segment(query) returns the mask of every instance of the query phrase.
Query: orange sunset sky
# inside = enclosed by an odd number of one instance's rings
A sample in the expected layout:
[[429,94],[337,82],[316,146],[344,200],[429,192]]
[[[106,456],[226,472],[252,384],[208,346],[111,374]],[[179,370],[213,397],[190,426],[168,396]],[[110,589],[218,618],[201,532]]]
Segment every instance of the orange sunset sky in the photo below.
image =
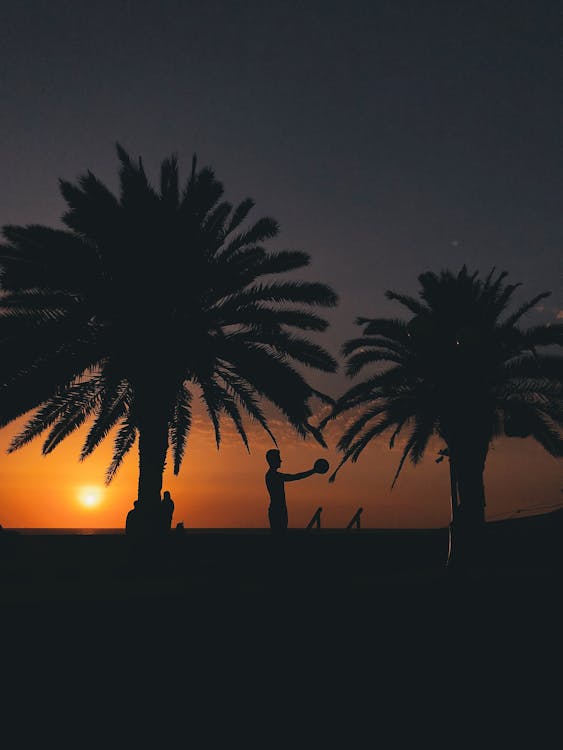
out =
[[[41,453],[41,437],[11,455],[5,452],[11,438],[27,419],[23,418],[0,431],[2,478],[0,490],[0,523],[6,528],[123,528],[126,514],[137,494],[137,449],[134,445],[110,486],[104,486],[105,469],[111,459],[112,436],[82,463],[78,458],[85,432],[78,431],[45,457]],[[362,528],[441,528],[449,523],[449,479],[447,462],[434,463],[440,444],[433,444],[418,467],[406,462],[393,491],[390,487],[401,453],[400,444],[391,451],[383,438],[366,449],[356,464],[348,462],[332,484],[324,474],[286,485],[290,528],[304,528],[318,507],[323,506],[322,527],[344,528],[359,507],[363,507]],[[196,416],[180,474],[175,477],[170,468],[165,471],[163,489],[169,489],[176,505],[173,525],[182,520],[187,528],[267,528],[267,496],[264,484],[265,451],[274,446],[261,428],[247,424],[251,454],[225,421],[221,448],[216,448],[212,428],[202,415]],[[492,444],[485,473],[488,519],[505,518],[514,513],[536,513],[561,504],[561,463],[530,440],[504,438]],[[312,439],[300,440],[279,418],[272,421],[283,460],[281,470],[291,473],[309,468],[317,457],[325,456],[334,468],[339,458],[335,447],[342,425],[335,421],[325,432],[329,450],[322,449]]]
[[[89,171],[119,196],[118,142],[143,167],[152,186],[159,186],[161,161],[176,154],[182,187],[187,183],[194,154],[199,167],[210,166],[225,189],[224,198],[235,205],[249,197],[257,203],[250,222],[271,215],[281,230],[268,250],[302,250],[310,255],[311,265],[290,278],[329,284],[339,296],[338,306],[323,313],[331,327],[314,341],[338,358],[340,373],[307,373],[310,384],[335,398],[352,384],[346,376],[340,345],[359,334],[355,319],[406,316],[406,308],[385,296],[386,290],[417,297],[419,273],[466,268],[484,280],[492,269],[509,274],[506,282],[518,286],[510,312],[547,290],[553,295],[522,319],[523,328],[563,321],[561,175],[561,62],[560,13],[556,3],[511,2],[229,3],[223,2],[96,2],[3,2],[0,29],[0,83],[6,93],[2,100],[0,227],[39,224],[62,229],[66,205],[59,180],[73,182]],[[78,460],[88,425],[43,457],[41,437],[11,455],[5,449],[30,415],[0,430],[0,524],[6,528],[122,528],[137,493],[138,459],[135,445],[108,488],[103,483],[113,446],[112,435],[83,463]],[[290,528],[303,528],[321,505],[323,528],[344,528],[361,505],[364,528],[435,528],[448,526],[450,515],[448,462],[435,463],[440,444],[432,443],[419,467],[407,462],[393,491],[391,485],[404,445],[399,439],[392,451],[385,436],[369,445],[356,464],[347,463],[331,485],[326,473],[286,486]],[[268,528],[265,451],[274,446],[261,428],[247,425],[251,454],[226,420],[219,451],[208,419],[196,412],[180,475],[167,468],[162,485],[176,501],[173,525],[182,520],[187,528]],[[485,475],[488,519],[541,512],[563,506],[563,464],[530,439],[502,438],[490,448]],[[282,472],[301,472],[323,455],[335,469],[342,422],[331,423],[325,433],[328,449],[297,437],[276,414],[270,422],[282,452]]]

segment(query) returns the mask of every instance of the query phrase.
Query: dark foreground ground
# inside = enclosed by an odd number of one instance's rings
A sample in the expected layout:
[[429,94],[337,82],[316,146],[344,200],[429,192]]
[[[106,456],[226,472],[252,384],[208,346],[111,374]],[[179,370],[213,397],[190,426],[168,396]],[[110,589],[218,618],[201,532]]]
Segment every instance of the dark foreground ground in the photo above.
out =
[[563,528],[560,516],[490,525],[483,566],[456,577],[446,569],[448,531],[411,532],[296,530],[278,547],[266,531],[188,531],[181,537],[174,532],[152,563],[143,563],[126,537],[118,535],[4,535],[1,541],[0,596],[4,660],[16,666],[7,682],[23,698],[40,685],[44,699],[67,701],[94,691],[105,707],[132,700],[143,706],[166,699],[168,720],[181,720],[185,711],[197,723],[200,711],[217,710],[218,729],[233,706],[251,716],[276,714],[277,734],[298,715],[309,729],[346,717],[352,728],[355,719],[376,724],[401,706],[404,722],[394,725],[398,734],[410,727],[424,705],[424,714],[439,723],[451,715],[450,706],[462,702],[466,729],[488,716],[505,717],[505,729],[524,719],[538,701],[548,716],[559,715],[563,664],[562,564]]
[[347,599],[349,607],[375,608],[378,597],[404,598],[409,591],[423,597],[457,592],[518,591],[523,596],[527,588],[537,589],[557,583],[563,559],[563,512],[488,525],[482,564],[463,575],[453,576],[446,568],[449,539],[447,529],[413,530],[290,530],[281,542],[271,537],[268,530],[174,530],[159,547],[139,548],[122,534],[29,534],[5,531],[0,535],[0,601],[4,614],[56,612],[68,607],[96,610],[135,611],[137,606],[164,612],[184,609],[193,613],[204,606],[210,615],[227,600],[242,617],[246,610],[285,602],[287,607],[313,611],[344,604],[341,598]]

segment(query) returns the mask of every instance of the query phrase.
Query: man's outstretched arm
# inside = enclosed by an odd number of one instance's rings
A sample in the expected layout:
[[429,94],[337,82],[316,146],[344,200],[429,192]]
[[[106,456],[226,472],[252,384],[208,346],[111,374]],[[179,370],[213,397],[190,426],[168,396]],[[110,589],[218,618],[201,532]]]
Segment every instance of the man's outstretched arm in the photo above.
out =
[[313,468],[303,472],[292,474],[287,474],[278,472],[278,475],[282,478],[284,482],[288,482],[303,479],[308,477],[316,473],[315,469]]

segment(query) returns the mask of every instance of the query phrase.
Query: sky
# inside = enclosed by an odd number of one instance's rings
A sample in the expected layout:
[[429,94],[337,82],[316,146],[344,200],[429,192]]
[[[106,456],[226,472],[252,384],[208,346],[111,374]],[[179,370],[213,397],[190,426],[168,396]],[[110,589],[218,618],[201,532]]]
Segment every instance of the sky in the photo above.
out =
[[[384,297],[386,289],[416,295],[418,274],[428,270],[507,270],[509,282],[521,282],[514,304],[549,290],[553,294],[522,321],[528,326],[563,318],[562,253],[563,224],[561,4],[554,1],[337,2],[115,1],[22,1],[0,5],[0,225],[38,223],[60,227],[65,205],[57,187],[59,178],[72,180],[90,169],[112,189],[117,189],[117,141],[134,157],[141,156],[149,177],[156,177],[162,159],[177,153],[181,174],[187,179],[193,154],[213,168],[233,204],[249,196],[255,200],[254,217],[272,215],[281,225],[274,249],[295,248],[310,253],[311,266],[298,276],[328,282],[339,294],[340,304],[327,314],[332,326],[316,340],[338,357],[341,344],[359,332],[354,318],[403,315],[402,308]],[[83,462],[77,461],[84,434],[77,434],[44,458],[39,440],[8,456],[5,449],[23,420],[0,431],[0,523],[6,527],[121,527],[136,493],[137,458],[133,450],[110,486],[102,484],[112,448],[109,441]],[[287,487],[290,527],[303,527],[321,505],[323,526],[341,528],[362,507],[362,526],[411,528],[446,526],[449,520],[449,482],[446,465],[434,462],[439,445],[432,446],[420,466],[406,465],[394,490],[390,488],[401,452],[382,439],[341,470],[334,485],[319,475]],[[229,430],[218,452],[209,423],[198,417],[179,476],[166,469],[163,488],[170,490],[176,504],[174,520],[195,527],[267,527],[264,452],[272,445],[263,434],[250,430],[250,454]],[[561,464],[529,440],[501,439],[490,450],[485,476],[488,518],[507,517],[561,504]],[[322,455],[335,465],[337,432],[327,431],[328,449],[298,438],[279,420],[275,424],[285,472],[301,471]],[[317,386],[334,397],[351,384],[341,369],[336,375],[315,376]]]

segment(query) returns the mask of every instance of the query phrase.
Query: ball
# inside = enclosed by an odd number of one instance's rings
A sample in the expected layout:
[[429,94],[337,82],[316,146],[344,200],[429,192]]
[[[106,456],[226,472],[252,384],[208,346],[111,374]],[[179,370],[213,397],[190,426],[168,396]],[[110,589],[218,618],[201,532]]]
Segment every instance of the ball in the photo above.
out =
[[327,460],[323,458],[315,460],[314,467],[316,473],[323,474],[327,472],[329,468],[329,464]]

